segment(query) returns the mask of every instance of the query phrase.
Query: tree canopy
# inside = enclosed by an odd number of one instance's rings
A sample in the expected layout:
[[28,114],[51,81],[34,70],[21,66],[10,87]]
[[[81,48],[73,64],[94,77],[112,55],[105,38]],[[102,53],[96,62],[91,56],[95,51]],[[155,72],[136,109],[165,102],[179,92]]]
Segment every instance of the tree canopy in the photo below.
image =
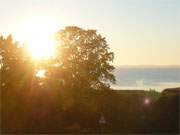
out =
[[27,81],[27,74],[28,74],[33,70],[29,68],[33,65],[29,65],[32,64],[25,47],[21,46],[20,45],[18,42],[13,41],[13,39],[11,35],[6,38],[5,38],[1,36],[0,39],[0,65],[1,75],[1,85],[3,88],[12,86],[12,89],[15,89],[15,84],[16,86],[19,85],[19,87],[22,83]]
[[114,57],[113,53],[109,51],[109,48],[107,43],[104,37],[103,37],[99,34],[97,34],[96,30],[85,30],[81,28],[77,27],[67,27],[63,30],[60,30],[57,34],[57,39],[58,43],[57,48],[57,56],[55,60],[56,64],[58,64],[59,71],[60,78],[64,78],[64,82],[69,86],[74,87],[79,87],[81,88],[86,87],[90,87],[95,89],[99,89],[103,87],[107,87],[109,86],[107,82],[108,80],[112,82],[116,81],[112,72],[114,68],[110,63],[111,63]]
[[115,82],[115,78],[112,72],[114,68],[111,64],[113,60],[114,56],[113,52],[110,52],[110,48],[106,41],[105,37],[103,37],[94,30],[86,30],[75,26],[71,26],[59,31],[56,35],[57,44],[56,53],[53,57],[47,60],[37,62],[33,62],[27,52],[25,47],[19,45],[19,43],[13,41],[12,36],[8,36],[7,38],[0,37],[0,43],[1,69],[2,85],[6,85],[11,84],[15,81],[20,81],[15,83],[16,85],[23,82],[28,81],[34,77],[35,77],[35,72],[40,68],[46,70],[46,77],[43,79],[35,80],[43,82],[42,84],[52,88],[53,86],[69,89],[86,89],[90,88],[98,90],[104,88],[108,88],[110,82]]

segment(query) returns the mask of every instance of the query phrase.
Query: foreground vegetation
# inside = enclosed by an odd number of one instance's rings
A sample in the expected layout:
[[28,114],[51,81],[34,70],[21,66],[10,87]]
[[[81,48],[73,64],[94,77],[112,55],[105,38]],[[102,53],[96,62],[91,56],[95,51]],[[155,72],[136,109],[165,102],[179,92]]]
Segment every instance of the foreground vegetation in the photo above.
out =
[[[22,93],[15,93],[8,97],[3,94],[2,115],[2,131],[5,133],[76,133],[98,133],[102,132],[109,133],[178,133],[179,121],[179,92],[173,92],[174,90],[167,92],[158,93],[154,91],[115,91],[111,90],[93,91],[91,90],[81,95],[75,94],[73,97],[72,93],[67,93],[57,92],[57,93],[50,91],[38,91],[31,93],[28,97],[24,97]],[[105,124],[100,124],[99,120],[102,115],[105,118],[106,122]],[[149,98],[149,103],[144,101]]]

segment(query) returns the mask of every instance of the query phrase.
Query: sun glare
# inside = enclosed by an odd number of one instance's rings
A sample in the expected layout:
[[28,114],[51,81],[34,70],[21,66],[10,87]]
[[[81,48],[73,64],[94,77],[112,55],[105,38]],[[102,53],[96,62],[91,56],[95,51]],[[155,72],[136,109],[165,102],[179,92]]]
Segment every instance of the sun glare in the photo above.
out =
[[42,78],[46,77],[45,76],[46,71],[43,69],[41,69],[37,71],[36,76],[37,77]]
[[56,31],[57,30],[53,24],[48,21],[50,20],[35,20],[33,21],[28,21],[28,23],[25,23],[22,28],[20,28],[18,32],[18,36],[20,37],[21,41],[23,41],[27,47],[28,51],[34,59],[38,60],[47,59],[53,56],[55,51],[55,40],[54,36]]

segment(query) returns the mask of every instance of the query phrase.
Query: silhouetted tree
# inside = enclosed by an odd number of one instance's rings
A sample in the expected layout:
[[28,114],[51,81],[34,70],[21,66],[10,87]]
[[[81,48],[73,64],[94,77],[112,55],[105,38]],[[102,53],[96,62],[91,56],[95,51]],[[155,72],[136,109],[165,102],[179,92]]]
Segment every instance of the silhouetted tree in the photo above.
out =
[[[25,47],[14,41],[13,40],[12,36],[11,35],[6,38],[5,38],[1,36],[0,39],[0,77],[1,81],[0,83],[2,98],[1,97],[2,111],[2,121],[3,131],[5,130],[10,131],[14,129],[18,129],[18,128],[23,126],[23,122],[25,115],[24,110],[27,105],[24,105],[27,103],[25,103],[28,98],[28,92],[32,85],[32,77],[34,73],[34,70],[33,65],[29,57]],[[12,121],[17,124],[13,125],[12,126]],[[18,116],[21,116],[21,119],[18,119]]]
[[60,30],[57,34],[57,40],[58,42],[56,56],[57,56],[54,60],[54,68],[51,73],[52,74],[54,78],[56,75],[57,80],[59,79],[66,88],[72,89],[79,89],[83,90],[88,88],[99,89],[105,88],[109,87],[109,82],[115,82],[115,78],[112,72],[114,68],[111,64],[112,60],[113,62],[114,55],[113,53],[109,51],[109,48],[107,43],[104,37],[103,37],[99,34],[97,34],[96,30],[85,30],[81,28],[72,26],[73,27],[67,27],[63,30]]
[[25,47],[21,46],[17,43],[19,42],[14,42],[11,35],[6,38],[5,38],[1,36],[0,39],[0,53],[1,77],[1,83],[2,87],[9,87],[13,85],[23,85],[24,81],[26,80],[26,78],[22,78],[26,75],[27,75],[26,70],[27,72],[30,67],[30,60],[28,55],[27,54]]

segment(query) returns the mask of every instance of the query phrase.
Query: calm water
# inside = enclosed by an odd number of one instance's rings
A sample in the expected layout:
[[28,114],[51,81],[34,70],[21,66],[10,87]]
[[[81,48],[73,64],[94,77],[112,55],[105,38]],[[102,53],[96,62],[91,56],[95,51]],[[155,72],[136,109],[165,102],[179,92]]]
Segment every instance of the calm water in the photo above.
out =
[[135,67],[137,68],[129,67],[119,67],[121,68],[116,68],[115,73],[116,79],[117,81],[115,85],[112,85],[112,88],[119,89],[146,89],[144,90],[154,89],[160,91],[166,88],[179,87],[180,87],[180,67],[173,68],[165,67],[158,68],[152,67],[154,68],[149,68]]

